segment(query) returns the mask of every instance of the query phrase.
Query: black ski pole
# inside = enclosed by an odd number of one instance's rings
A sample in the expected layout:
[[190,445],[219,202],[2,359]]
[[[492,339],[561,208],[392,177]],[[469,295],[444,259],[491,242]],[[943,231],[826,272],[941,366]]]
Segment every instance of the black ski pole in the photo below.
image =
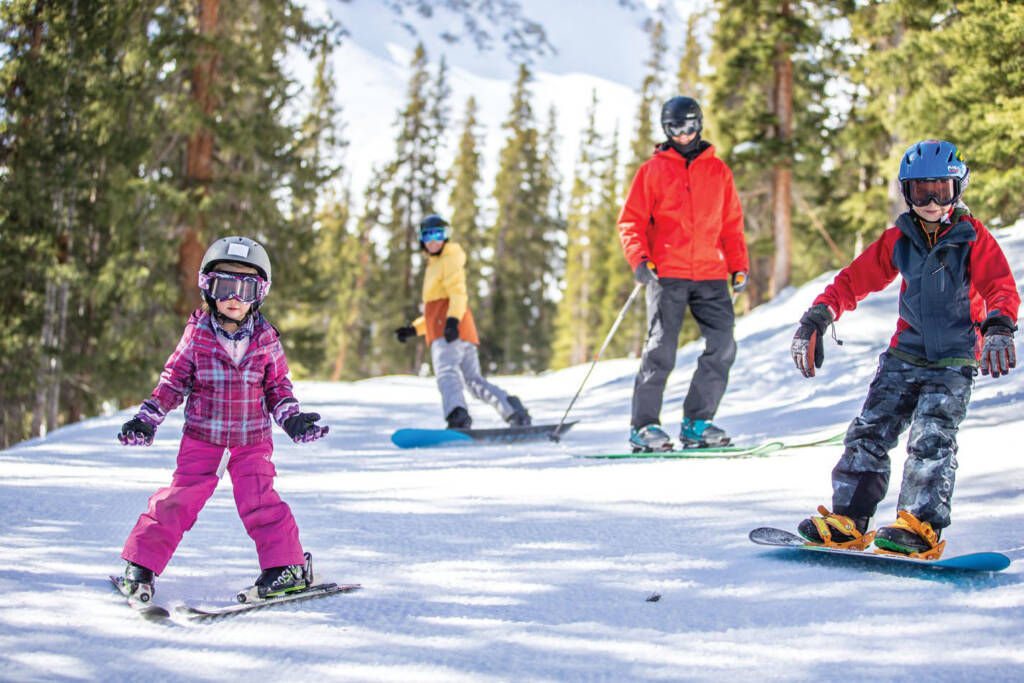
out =
[[644,284],[638,283],[629,296],[613,324],[600,349],[594,357],[589,369],[580,386],[576,393],[570,402],[559,424],[556,428],[548,437],[556,443],[560,441],[559,433],[568,415],[601,356],[610,342],[614,334],[624,318],[628,310],[642,289]]

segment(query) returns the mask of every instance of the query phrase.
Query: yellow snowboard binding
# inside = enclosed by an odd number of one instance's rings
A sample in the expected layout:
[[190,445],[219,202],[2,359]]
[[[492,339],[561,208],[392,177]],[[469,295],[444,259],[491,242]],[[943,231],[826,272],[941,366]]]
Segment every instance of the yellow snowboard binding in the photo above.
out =
[[939,541],[940,531],[936,532],[928,521],[922,522],[911,513],[905,510],[899,510],[897,522],[878,530],[874,541],[876,548],[875,552],[881,554],[895,554],[917,559],[936,560],[940,558],[945,546],[945,541]]

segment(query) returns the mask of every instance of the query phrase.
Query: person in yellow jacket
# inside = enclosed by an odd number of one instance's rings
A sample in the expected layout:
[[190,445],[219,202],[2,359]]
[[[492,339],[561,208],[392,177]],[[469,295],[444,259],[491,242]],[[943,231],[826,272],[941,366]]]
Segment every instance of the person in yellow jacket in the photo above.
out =
[[464,385],[475,398],[490,403],[511,426],[530,426],[531,420],[528,412],[516,396],[511,396],[482,376],[478,354],[479,341],[473,317],[469,308],[465,272],[466,254],[458,244],[449,241],[449,223],[438,215],[430,214],[421,221],[419,233],[421,248],[426,252],[428,261],[423,284],[424,315],[409,324],[394,330],[397,340],[403,343],[412,336],[425,335],[430,350],[434,371],[442,398],[442,409],[449,429],[469,429],[472,424],[463,393]]

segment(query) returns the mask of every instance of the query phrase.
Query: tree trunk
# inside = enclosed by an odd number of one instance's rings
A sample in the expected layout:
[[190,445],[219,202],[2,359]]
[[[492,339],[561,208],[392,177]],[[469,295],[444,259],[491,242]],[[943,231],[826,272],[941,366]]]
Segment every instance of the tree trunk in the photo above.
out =
[[[772,184],[774,260],[770,285],[770,292],[772,297],[789,284],[791,273],[792,169],[790,144],[792,136],[793,98],[793,69],[790,46],[785,39],[780,39],[775,46],[774,71],[774,109],[777,119],[775,138],[784,152],[777,160],[772,172]],[[781,3],[780,14],[787,20],[791,14],[789,1]]]
[[[214,113],[217,104],[213,86],[216,79],[219,58],[212,45],[217,30],[219,6],[219,0],[198,0],[198,29],[201,41],[191,80],[193,101],[205,119]],[[179,263],[180,293],[176,308],[178,313],[184,315],[198,307],[201,301],[196,279],[205,250],[202,237],[206,225],[201,210],[197,210],[184,227],[179,245]],[[197,207],[209,192],[209,184],[212,179],[213,133],[204,125],[200,123],[187,144],[185,187],[199,192],[195,200]]]

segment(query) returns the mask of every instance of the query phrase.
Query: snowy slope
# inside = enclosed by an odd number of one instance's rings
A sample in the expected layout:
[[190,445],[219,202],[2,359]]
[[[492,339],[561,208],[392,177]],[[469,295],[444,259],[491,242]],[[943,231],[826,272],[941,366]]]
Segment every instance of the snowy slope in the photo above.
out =
[[[276,433],[278,487],[291,506],[323,579],[363,583],[363,592],[250,614],[211,625],[153,625],[139,620],[109,588],[105,576],[121,570],[120,547],[150,493],[169,480],[181,426],[181,411],[172,414],[150,449],[121,448],[113,435],[130,412],[89,420],[0,452],[0,644],[0,679],[192,680],[241,679],[418,681],[743,679],[1010,680],[1024,678],[1024,514],[1021,401],[1024,396],[1024,371],[999,380],[980,377],[960,441],[960,465],[947,553],[998,549],[1015,561],[1000,575],[954,578],[904,570],[863,570],[754,546],[745,539],[749,528],[765,524],[791,528],[818,504],[829,502],[829,473],[841,449],[829,446],[740,461],[603,461],[574,458],[573,454],[623,448],[635,359],[600,362],[574,414],[583,420],[562,443],[399,452],[387,440],[394,428],[441,422],[436,391],[430,378],[384,377],[351,384],[299,383],[298,396],[333,426],[329,438],[301,448]],[[774,437],[798,440],[840,432],[859,408],[876,361],[895,324],[895,288],[876,295],[838,324],[844,347],[829,344],[822,374],[810,381],[797,376],[787,352],[795,321],[829,277],[824,277],[746,315],[738,327],[740,355],[718,420],[742,442]],[[225,602],[258,573],[254,551],[234,510],[229,481],[224,481],[156,585],[160,604]],[[577,367],[538,377],[501,377],[497,382],[520,395],[536,417],[557,420],[587,368]],[[671,379],[663,420],[675,424],[698,346],[688,344]],[[1024,260],[1024,224],[997,234],[1013,264]],[[480,426],[499,423],[488,407],[470,405]],[[894,514],[896,486],[879,510],[882,521]],[[893,482],[898,482],[903,453],[895,450]]]
[[[377,1],[314,0],[307,4],[320,17],[330,13],[349,32],[335,56],[335,86],[345,126],[347,168],[353,190],[359,195],[367,183],[373,165],[381,165],[393,157],[398,111],[406,104],[410,57],[417,43],[423,40],[430,62],[431,75],[443,55],[450,70],[452,132],[442,153],[441,168],[449,167],[469,95],[476,97],[483,147],[485,194],[490,193],[505,132],[501,127],[510,111],[512,86],[519,66],[508,58],[503,43],[483,53],[465,40],[451,44],[440,37],[447,31],[458,33],[462,22],[457,15],[440,8],[429,19],[408,11],[399,17]],[[549,107],[556,104],[560,170],[563,178],[570,180],[593,91],[598,96],[597,129],[610,138],[617,126],[621,148],[624,152],[634,129],[639,87],[650,48],[642,26],[652,13],[643,2],[625,8],[615,1],[565,0],[523,0],[523,15],[542,24],[555,51],[536,58],[530,67],[536,78],[530,87],[538,127],[546,128]],[[667,13],[673,49],[677,47],[682,35],[681,13],[692,10],[685,1]],[[309,82],[309,66],[296,64],[301,80]],[[416,27],[415,36],[403,26],[406,22]],[[679,53],[673,52],[666,60],[673,63]],[[442,208],[447,196],[437,198]],[[674,65],[667,71],[674,76]]]

